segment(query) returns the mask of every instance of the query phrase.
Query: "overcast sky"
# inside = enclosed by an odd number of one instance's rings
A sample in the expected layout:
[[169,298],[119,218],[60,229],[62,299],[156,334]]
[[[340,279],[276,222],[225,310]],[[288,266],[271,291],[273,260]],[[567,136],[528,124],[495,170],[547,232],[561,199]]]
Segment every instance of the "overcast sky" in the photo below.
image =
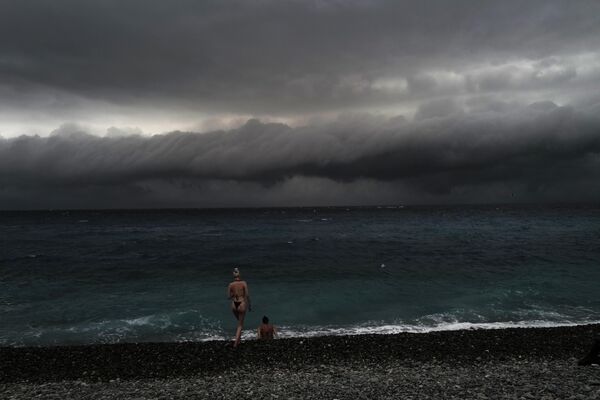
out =
[[0,208],[81,208],[251,206],[600,201],[600,2],[596,0],[558,1],[397,1],[294,1],[280,0],[214,1],[94,0],[0,1]]

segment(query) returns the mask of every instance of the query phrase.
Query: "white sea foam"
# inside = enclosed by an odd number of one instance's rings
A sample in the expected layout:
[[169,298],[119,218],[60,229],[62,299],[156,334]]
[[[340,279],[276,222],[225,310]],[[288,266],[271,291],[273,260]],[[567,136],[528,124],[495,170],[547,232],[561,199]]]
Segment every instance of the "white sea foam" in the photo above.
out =
[[[223,327],[221,321],[204,318],[199,310],[181,310],[168,313],[163,313],[139,316],[134,318],[106,320],[44,329],[38,327],[30,329],[16,337],[0,337],[0,345],[18,346],[29,345],[101,343],[115,343],[133,341],[198,342],[233,339],[234,331]],[[556,312],[549,311],[543,314],[538,314],[538,319],[488,322],[482,317],[471,314],[469,323],[450,314],[443,313],[427,315],[410,322],[404,321],[389,323],[374,321],[344,326],[325,326],[305,325],[295,326],[277,325],[280,338],[377,334],[422,333],[443,331],[546,327],[558,327],[596,324],[600,324],[600,319],[591,319],[571,318]],[[251,340],[256,337],[255,326],[247,324],[242,336],[243,340]]]
[[169,342],[220,340],[226,339],[219,321],[206,319],[199,310],[182,310],[168,313],[151,314],[132,318],[112,319],[83,322],[67,325],[42,328],[38,327],[31,327],[17,336],[3,337],[0,331],[0,345],[18,346],[31,345],[77,344],[92,343],[115,343],[133,341],[165,341]]
[[543,320],[525,321],[487,322],[480,323],[468,322],[446,322],[434,325],[389,324],[375,325],[365,325],[342,327],[291,327],[283,326],[279,328],[279,337],[306,337],[329,336],[376,334],[419,333],[423,333],[443,331],[500,329],[517,328],[558,327],[573,326],[595,324],[600,324],[600,320],[572,321],[564,321],[560,322]]
[[[171,326],[156,324],[157,320],[150,317],[143,317],[130,320],[106,321],[85,325],[74,326],[64,329],[34,329],[21,336],[19,340],[0,337],[0,345],[7,346],[89,343],[115,343],[131,341],[145,341],[144,335],[140,336],[137,330],[141,328],[149,328],[154,334],[151,341],[177,342],[201,342],[233,339],[233,332],[226,332],[221,326],[203,327],[196,327],[190,326],[181,332],[168,332]],[[278,334],[281,338],[358,335],[377,335],[407,333],[421,334],[431,332],[466,330],[485,330],[515,328],[560,327],[596,324],[600,324],[600,320],[566,321],[531,320],[525,321],[485,322],[481,323],[465,322],[445,322],[434,325],[402,324],[367,324],[343,327],[335,326],[277,326]],[[252,340],[256,338],[256,333],[253,327],[248,326],[242,336],[242,340]]]

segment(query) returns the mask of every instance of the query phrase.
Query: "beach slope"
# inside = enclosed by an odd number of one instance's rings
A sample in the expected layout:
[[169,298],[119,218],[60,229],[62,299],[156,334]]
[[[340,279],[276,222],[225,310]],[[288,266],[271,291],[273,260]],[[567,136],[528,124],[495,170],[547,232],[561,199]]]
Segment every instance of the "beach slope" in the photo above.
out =
[[594,340],[600,333],[600,324],[568,327],[446,331],[416,334],[336,336],[284,339],[268,342],[246,341],[237,349],[222,341],[199,343],[151,343],[44,347],[0,348],[0,398],[111,398],[124,397],[147,398],[385,398],[600,398],[600,367],[577,367],[577,360],[585,355]]

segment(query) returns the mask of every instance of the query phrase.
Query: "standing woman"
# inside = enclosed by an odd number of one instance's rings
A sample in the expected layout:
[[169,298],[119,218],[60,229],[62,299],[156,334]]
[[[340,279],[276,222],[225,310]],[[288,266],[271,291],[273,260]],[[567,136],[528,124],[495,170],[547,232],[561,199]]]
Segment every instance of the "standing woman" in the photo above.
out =
[[231,305],[232,311],[238,322],[234,344],[233,346],[237,347],[241,340],[241,336],[246,310],[251,311],[250,301],[248,287],[245,281],[241,280],[240,272],[238,268],[234,268],[233,273],[233,282],[230,283],[228,287],[228,297],[232,300]]

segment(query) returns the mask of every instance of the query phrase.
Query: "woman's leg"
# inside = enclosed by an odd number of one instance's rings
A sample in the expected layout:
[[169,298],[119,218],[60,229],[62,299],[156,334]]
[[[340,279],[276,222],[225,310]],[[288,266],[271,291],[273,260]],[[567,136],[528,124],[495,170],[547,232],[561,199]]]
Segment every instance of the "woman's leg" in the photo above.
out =
[[238,319],[239,321],[239,314],[238,310],[235,306],[234,302],[232,302],[231,305],[231,309],[233,314],[237,321]]
[[234,344],[234,348],[238,346],[241,340],[241,335],[243,327],[244,320],[246,312],[246,306],[245,302],[242,302],[238,308],[238,313],[237,317],[238,321],[235,340]]

